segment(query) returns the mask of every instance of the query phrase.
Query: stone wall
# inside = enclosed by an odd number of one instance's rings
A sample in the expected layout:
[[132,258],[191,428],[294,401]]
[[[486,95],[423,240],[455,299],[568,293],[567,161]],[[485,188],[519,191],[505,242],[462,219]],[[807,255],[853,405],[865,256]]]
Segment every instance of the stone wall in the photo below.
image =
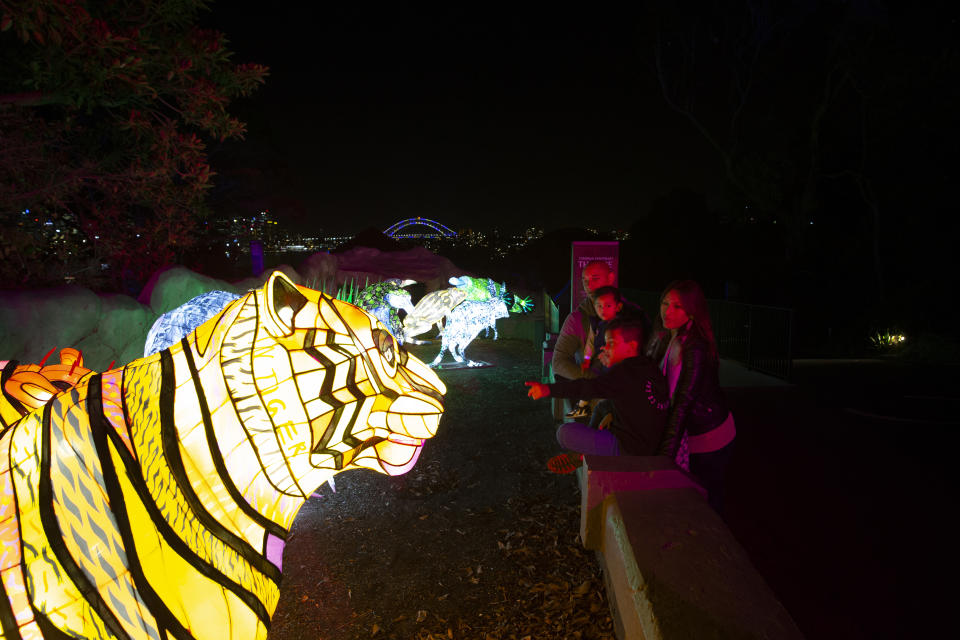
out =
[[704,490],[689,476],[664,457],[586,456],[578,472],[581,491],[581,538],[585,547],[596,551],[604,571],[607,594],[619,639],[637,640],[702,638],[731,639],[798,640],[803,637],[793,620],[751,563],[748,556],[721,519],[706,502]]

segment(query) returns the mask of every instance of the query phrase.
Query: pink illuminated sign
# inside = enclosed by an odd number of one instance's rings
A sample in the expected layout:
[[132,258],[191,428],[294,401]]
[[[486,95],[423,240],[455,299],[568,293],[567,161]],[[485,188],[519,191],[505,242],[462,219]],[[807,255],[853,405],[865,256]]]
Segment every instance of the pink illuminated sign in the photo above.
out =
[[596,260],[605,261],[609,266],[613,273],[618,274],[619,241],[579,241],[572,244],[571,279],[571,312],[578,306],[585,296],[581,282],[581,272],[586,265]]

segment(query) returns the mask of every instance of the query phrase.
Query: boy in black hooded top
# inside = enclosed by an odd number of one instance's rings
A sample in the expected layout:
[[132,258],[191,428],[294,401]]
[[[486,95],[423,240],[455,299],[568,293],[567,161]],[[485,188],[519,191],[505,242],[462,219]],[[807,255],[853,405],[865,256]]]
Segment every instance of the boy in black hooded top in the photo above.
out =
[[[604,421],[606,428],[597,429],[577,422],[562,424],[557,431],[558,442],[565,448],[581,453],[600,455],[655,455],[666,425],[669,395],[665,378],[654,363],[641,354],[644,338],[642,326],[637,323],[615,320],[606,328],[605,345],[599,357],[609,370],[595,378],[559,381],[549,385],[529,381],[525,383],[530,397],[536,399],[547,397],[588,397],[608,399],[612,405],[611,418]],[[567,456],[567,462],[574,463],[580,459]]]

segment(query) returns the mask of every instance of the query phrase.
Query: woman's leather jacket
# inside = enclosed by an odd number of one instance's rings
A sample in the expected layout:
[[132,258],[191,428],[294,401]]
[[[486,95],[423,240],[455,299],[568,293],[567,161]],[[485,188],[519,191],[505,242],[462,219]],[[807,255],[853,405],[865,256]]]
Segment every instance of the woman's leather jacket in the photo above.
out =
[[[720,425],[727,417],[729,409],[719,383],[718,360],[711,354],[707,341],[695,333],[686,333],[681,336],[681,370],[672,396],[667,425],[658,453],[673,458],[676,454],[684,432],[694,435],[705,433]],[[670,339],[670,332],[664,332],[652,340],[647,352],[659,364],[668,346]]]

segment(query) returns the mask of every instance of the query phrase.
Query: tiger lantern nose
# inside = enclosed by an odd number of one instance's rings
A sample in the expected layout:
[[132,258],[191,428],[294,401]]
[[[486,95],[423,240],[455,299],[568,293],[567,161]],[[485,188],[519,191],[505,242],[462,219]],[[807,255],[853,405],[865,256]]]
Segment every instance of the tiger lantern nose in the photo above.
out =
[[436,433],[442,410],[442,406],[432,399],[427,400],[408,396],[402,396],[393,401],[388,410],[387,421],[388,427],[392,432],[402,434],[414,438],[424,439],[433,437]]
[[405,392],[392,401],[387,411],[387,426],[391,432],[417,439],[432,438],[436,433],[443,410],[443,404],[446,388],[435,372],[414,356],[410,356],[401,368],[400,380]]

